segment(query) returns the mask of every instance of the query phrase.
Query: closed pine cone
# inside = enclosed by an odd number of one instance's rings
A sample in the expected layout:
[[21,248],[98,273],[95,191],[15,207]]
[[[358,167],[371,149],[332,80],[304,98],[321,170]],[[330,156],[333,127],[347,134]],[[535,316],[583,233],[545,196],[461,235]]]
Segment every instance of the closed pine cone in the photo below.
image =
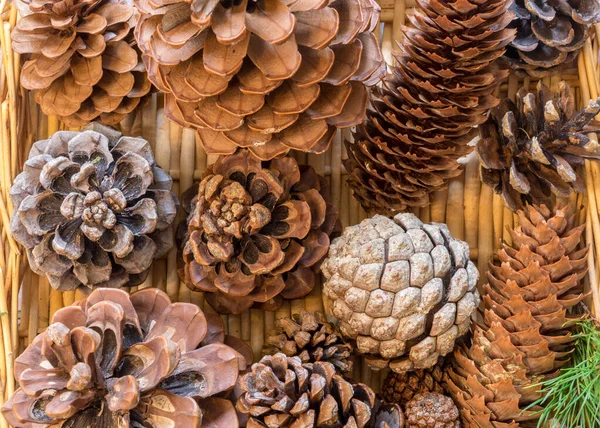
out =
[[248,418],[246,427],[257,428],[267,426],[273,428],[285,427],[298,428],[304,427],[361,428],[402,428],[404,421],[403,414],[399,406],[392,404],[382,404],[377,401],[374,392],[366,385],[347,380],[337,373],[333,365],[327,362],[319,362],[303,364],[299,357],[286,357],[283,353],[263,357],[260,362],[253,364],[249,371],[239,378],[238,388],[242,391],[235,406],[241,419]]
[[232,155],[220,157],[215,164],[208,167],[192,202],[187,222],[187,232],[182,246],[184,264],[182,274],[184,281],[192,290],[205,292],[206,299],[219,313],[240,313],[256,303],[263,304],[265,309],[276,310],[283,300],[302,298],[313,289],[319,264],[328,251],[331,235],[337,224],[337,210],[329,201],[328,185],[325,178],[316,174],[312,167],[299,165],[290,156],[263,163],[246,149]]
[[507,206],[514,212],[526,203],[552,205],[554,195],[566,197],[573,191],[584,191],[583,178],[577,174],[577,168],[583,166],[585,158],[600,158],[600,148],[597,142],[584,134],[600,130],[600,123],[596,121],[591,122],[600,111],[600,100],[593,100],[580,112],[575,111],[575,98],[567,82],[560,82],[558,91],[554,94],[540,81],[535,95],[522,88],[516,95],[516,103],[507,98],[491,112],[489,120],[479,128],[481,137],[477,145],[477,151],[481,164],[481,177],[483,182],[493,188],[496,193],[501,194]]
[[79,287],[118,287],[138,285],[145,280],[154,259],[164,256],[173,245],[172,226],[177,210],[177,199],[171,191],[172,178],[156,164],[149,143],[141,138],[124,137],[118,131],[98,124],[93,124],[83,132],[59,131],[46,140],[34,142],[22,172],[16,178],[10,192],[14,210],[11,222],[11,235],[26,248],[31,270],[40,275],[46,275],[52,287],[62,291],[73,290]]
[[443,371],[440,365],[436,365],[430,369],[414,370],[416,371],[397,373],[391,370],[384,380],[381,389],[381,396],[387,402],[398,403],[404,411],[406,408],[406,404],[418,394],[432,392],[444,394],[444,390],[442,386]]
[[430,194],[447,186],[448,180],[461,174],[461,166],[456,160],[473,150],[468,144],[474,137],[475,128],[485,121],[488,110],[500,102],[492,93],[509,73],[494,66],[494,61],[503,55],[505,46],[514,38],[514,30],[506,29],[512,18],[507,12],[512,0],[459,0],[455,1],[417,0],[420,9],[408,17],[414,28],[405,29],[395,67],[383,82],[383,86],[372,91],[371,106],[365,123],[357,128],[353,143],[346,142],[349,157],[344,164],[349,174],[348,183],[357,199],[368,213],[393,214],[429,204]]
[[385,73],[385,63],[376,37],[372,32],[377,26],[380,10],[375,0],[193,0],[134,0],[142,15],[136,29],[137,44],[144,53],[150,79],[165,95],[165,115],[180,125],[196,129],[204,150],[211,154],[233,154],[238,147],[246,147],[264,161],[293,150],[323,153],[328,147],[338,128],[348,128],[363,121],[368,101],[367,86],[377,83]]
[[541,397],[539,382],[555,375],[558,369],[568,361],[574,339],[570,332],[579,316],[573,314],[573,309],[584,297],[581,281],[587,272],[587,248],[577,249],[585,225],[574,227],[575,216],[569,206],[551,210],[543,206],[529,206],[518,213],[518,226],[510,230],[512,244],[504,244],[498,255],[499,262],[490,264],[487,283],[483,289],[484,316],[482,325],[475,326],[471,347],[459,347],[454,354],[453,367],[448,372],[446,388],[459,407],[463,423],[468,427],[491,428],[501,427],[516,428],[525,423],[534,423],[539,417],[539,406],[524,411],[527,406]]
[[45,332],[38,335],[22,354],[15,359],[15,374],[19,387],[2,408],[3,415],[12,426],[17,428],[42,427],[182,427],[198,428],[202,426],[229,428],[238,426],[238,419],[233,404],[225,397],[235,386],[240,372],[250,363],[251,350],[238,339],[229,340],[243,353],[223,343],[223,324],[213,323],[214,317],[206,317],[197,306],[189,303],[171,303],[166,294],[156,289],[146,289],[130,295],[122,290],[104,288],[96,290],[86,299],[57,311]]
[[431,392],[417,395],[407,404],[405,413],[406,419],[406,428],[460,428],[459,412],[452,399],[439,393]]
[[151,88],[141,56],[134,47],[133,30],[137,13],[129,0],[24,0],[20,2],[22,18],[17,23],[12,33],[12,45],[15,52],[22,54],[31,54],[23,65],[20,81],[24,88],[35,91],[35,98],[45,114],[59,116],[69,127],[77,127],[97,119],[106,124],[117,124],[138,105]]
[[347,373],[352,370],[353,364],[351,359],[352,347],[344,342],[335,326],[327,321],[321,312],[310,313],[304,310],[299,314],[293,314],[291,318],[281,318],[276,321],[277,329],[270,332],[266,340],[266,346],[262,349],[265,355],[281,352],[290,357],[298,355],[303,363],[323,361],[332,363],[340,372]]

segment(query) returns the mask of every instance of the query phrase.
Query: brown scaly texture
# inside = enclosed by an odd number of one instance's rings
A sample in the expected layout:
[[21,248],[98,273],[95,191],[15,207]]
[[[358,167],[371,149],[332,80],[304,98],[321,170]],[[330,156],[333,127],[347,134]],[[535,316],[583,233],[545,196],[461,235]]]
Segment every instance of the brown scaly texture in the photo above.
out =
[[187,224],[187,233],[182,244],[184,266],[181,273],[185,282],[192,290],[205,292],[210,304],[220,313],[240,313],[256,303],[263,304],[264,309],[275,310],[284,299],[295,299],[303,297],[313,289],[319,264],[328,251],[331,235],[336,228],[338,215],[335,207],[329,202],[328,183],[309,166],[300,166],[290,156],[263,163],[246,149],[232,155],[220,157],[216,163],[208,167],[191,204]]
[[535,384],[555,373],[567,361],[572,347],[571,320],[581,318],[571,312],[575,305],[583,299],[581,280],[587,272],[587,248],[577,249],[584,226],[574,227],[575,216],[569,207],[559,207],[551,211],[543,206],[529,206],[518,213],[519,225],[510,231],[512,245],[505,244],[498,252],[499,263],[491,264],[488,274],[489,283],[484,286],[483,298],[484,306],[483,323],[474,327],[472,346],[459,348],[455,351],[453,368],[448,371],[447,388],[460,410],[463,423],[469,427],[492,428],[515,428],[527,421],[536,421],[535,409],[524,411],[525,407],[540,397],[540,387]]
[[97,124],[92,124],[83,132],[59,131],[46,140],[34,142],[21,174],[16,177],[10,192],[11,199],[15,207],[11,221],[11,235],[26,248],[31,269],[38,274],[47,276],[52,287],[62,291],[73,290],[80,286],[92,287],[117,287],[138,285],[145,280],[153,260],[166,254],[173,244],[172,224],[177,213],[177,199],[171,191],[172,178],[156,164],[149,143],[141,138],[124,137],[116,130]]
[[459,412],[456,406],[449,397],[443,395],[438,393],[431,393],[417,394],[406,406],[406,423],[405,428],[460,428]]
[[343,428],[403,428],[404,419],[400,406],[393,404],[384,404],[376,400],[375,393],[366,385],[347,380],[337,373],[333,365],[327,362],[319,362],[303,364],[299,357],[286,357],[282,352],[271,356],[265,356],[260,362],[253,364],[249,371],[239,379],[238,388],[241,392],[236,404],[236,408],[242,422],[247,419],[247,428],[257,428],[267,426],[273,428],[285,427],[296,428],[320,427]]
[[329,146],[337,129],[351,127],[363,121],[368,101],[367,86],[377,83],[385,73],[385,63],[376,37],[372,32],[377,26],[380,8],[374,0],[133,0],[142,14],[136,28],[136,37],[153,83],[165,94],[165,115],[182,126],[196,129],[205,152],[212,154],[233,154],[238,147],[246,147],[264,161],[293,150],[322,154]]
[[576,112],[574,95],[566,82],[561,82],[555,95],[540,81],[535,94],[522,89],[516,94],[515,102],[505,98],[498,107],[493,109],[487,122],[480,126],[480,139],[477,145],[477,152],[481,162],[481,180],[504,198],[505,204],[514,212],[526,203],[552,205],[554,195],[566,197],[573,191],[584,191],[584,180],[577,172],[577,168],[583,166],[585,158],[600,158],[600,149],[597,143],[584,134],[600,129],[600,123],[592,120],[600,111],[599,100],[593,100],[580,112]]
[[2,409],[5,418],[13,427],[92,427],[103,428],[126,427],[206,427],[228,428],[239,426],[234,406],[226,397],[236,384],[239,372],[251,363],[251,350],[239,340],[228,338],[240,351],[222,343],[225,339],[223,324],[219,317],[206,317],[197,306],[189,303],[171,303],[166,294],[156,289],[147,289],[130,295],[120,289],[96,289],[88,298],[56,312],[49,327],[37,337],[15,361],[15,374],[19,387]]
[[77,127],[97,119],[106,124],[117,124],[140,103],[152,87],[140,56],[134,46],[133,29],[137,13],[129,0],[24,0],[18,3],[22,6],[20,12],[23,17],[18,21],[12,33],[12,45],[15,52],[22,54],[31,54],[23,65],[20,80],[23,87],[35,91],[35,98],[46,115],[58,115],[68,126]]
[[310,363],[320,361],[332,363],[341,373],[349,373],[353,367],[351,356],[353,350],[351,345],[344,342],[334,324],[327,322],[324,315],[319,312],[311,313],[304,310],[299,314],[293,314],[291,318],[281,318],[276,321],[276,329],[271,331],[265,341],[265,346],[263,350],[263,355],[271,355],[281,351],[289,357],[298,355],[303,363]]
[[418,394],[432,392],[444,394],[444,390],[442,384],[442,380],[444,372],[440,365],[436,365],[430,369],[414,370],[416,371],[397,373],[391,370],[384,380],[381,387],[381,396],[385,401],[399,404],[403,410],[406,409],[406,404]]
[[588,38],[590,25],[600,20],[600,0],[515,0],[510,10],[514,13],[514,19],[509,27],[517,30],[516,38],[507,49],[504,59],[511,68],[518,70],[518,74],[542,77],[558,72],[564,64],[572,62],[576,57]]
[[472,150],[467,144],[472,140],[474,127],[484,122],[487,111],[500,102],[492,94],[508,73],[493,65],[495,59],[503,55],[505,47],[514,36],[514,30],[506,29],[512,18],[507,12],[512,0],[418,0],[420,10],[409,16],[414,28],[405,29],[396,66],[384,81],[383,88],[373,90],[371,99],[372,109],[367,114],[367,121],[356,129],[354,143],[346,142],[349,158],[344,164],[350,175],[348,182],[358,200],[367,211],[387,214],[427,205],[430,200],[430,193],[445,187],[449,179],[460,175],[461,168],[457,160]]

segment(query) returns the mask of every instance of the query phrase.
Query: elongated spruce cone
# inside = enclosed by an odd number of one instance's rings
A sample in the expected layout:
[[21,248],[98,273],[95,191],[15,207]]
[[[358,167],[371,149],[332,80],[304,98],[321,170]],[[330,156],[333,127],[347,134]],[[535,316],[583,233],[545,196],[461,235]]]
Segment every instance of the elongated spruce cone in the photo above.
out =
[[118,287],[139,285],[146,278],[153,260],[166,254],[173,244],[172,224],[177,210],[177,199],[171,191],[172,178],[156,164],[149,143],[141,138],[124,137],[117,131],[94,123],[88,130],[81,132],[59,131],[46,140],[35,142],[22,171],[16,178],[10,192],[11,199],[15,208],[11,222],[11,235],[26,248],[31,269],[38,274],[47,276],[51,286],[59,290],[73,290],[80,286],[95,287]]
[[219,317],[206,317],[197,306],[189,303],[171,303],[167,295],[156,289],[146,289],[130,295],[120,289],[96,289],[88,298],[56,312],[49,327],[37,337],[15,361],[15,374],[19,387],[2,408],[3,416],[13,427],[101,427],[105,428],[150,426],[157,427],[209,427],[228,428],[239,426],[233,403],[225,398],[237,383],[238,374],[250,364],[251,352],[240,340],[230,340],[241,352],[223,343],[223,325]]

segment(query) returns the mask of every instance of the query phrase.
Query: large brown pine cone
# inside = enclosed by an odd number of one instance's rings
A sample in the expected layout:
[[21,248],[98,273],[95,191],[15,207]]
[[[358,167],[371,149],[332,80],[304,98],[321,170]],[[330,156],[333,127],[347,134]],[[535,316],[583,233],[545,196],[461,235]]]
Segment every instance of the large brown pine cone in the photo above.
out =
[[491,264],[488,274],[489,283],[484,286],[483,300],[485,309],[483,323],[475,327],[471,347],[458,348],[454,355],[454,367],[448,371],[447,387],[460,410],[464,424],[469,427],[492,428],[502,427],[517,428],[520,422],[539,418],[538,408],[523,410],[531,403],[541,397],[539,382],[555,375],[560,367],[567,362],[571,351],[573,320],[581,318],[573,313],[573,308],[584,298],[581,281],[587,271],[587,248],[577,249],[584,226],[574,227],[575,217],[568,206],[551,211],[544,206],[529,206],[518,213],[519,225],[510,231],[513,245],[504,244],[498,252],[499,263]]
[[406,406],[406,428],[460,428],[459,412],[456,406],[449,397],[439,393],[429,393],[417,394]]
[[516,0],[511,7],[511,11],[514,15],[514,19],[510,26],[518,31],[516,37],[507,49],[504,60],[521,74],[530,75],[534,77],[543,77],[558,72],[563,65],[575,59],[579,51],[584,45],[589,36],[590,25],[600,21],[600,0]]
[[396,403],[400,405],[403,410],[406,408],[406,404],[418,394],[430,392],[435,392],[440,394],[444,394],[442,382],[444,372],[440,365],[436,365],[432,368],[399,373],[390,371],[384,380],[381,387],[381,396],[387,402]]
[[304,427],[361,428],[403,428],[404,418],[401,410],[398,405],[378,403],[375,394],[367,385],[354,383],[338,374],[332,364],[325,362],[303,364],[299,357],[286,357],[282,352],[271,356],[264,356],[260,362],[253,364],[249,372],[240,377],[238,384],[241,394],[237,401],[236,408],[242,421],[247,418],[247,428],[257,428],[267,426],[273,428],[285,427],[298,428]]
[[387,367],[399,372],[432,367],[440,357],[452,352],[457,339],[469,331],[471,315],[476,309],[480,299],[476,286],[479,275],[476,267],[469,259],[469,249],[467,243],[452,238],[446,225],[437,223],[423,224],[414,214],[399,214],[393,219],[377,215],[345,230],[341,237],[334,240],[322,268],[326,281],[323,286],[323,294],[330,299],[329,311],[339,322],[341,332],[347,339],[355,340],[358,352],[365,355],[366,363],[377,370]]
[[61,290],[73,290],[80,286],[95,287],[117,287],[139,285],[146,277],[153,260],[164,255],[173,245],[172,223],[177,212],[177,199],[171,191],[172,178],[156,164],[149,143],[141,138],[123,137],[118,131],[96,124],[83,132],[59,131],[46,140],[39,141],[34,144],[21,174],[17,176],[10,192],[11,198],[15,208],[11,222],[11,235],[26,248],[30,266],[34,272],[47,276],[52,287]]
[[324,177],[317,175],[311,166],[299,166],[290,156],[264,163],[245,149],[233,155],[220,157],[216,163],[208,167],[192,202],[187,222],[187,232],[183,246],[183,279],[192,290],[207,292],[206,299],[220,313],[241,313],[256,302],[266,304],[265,309],[274,310],[281,304],[282,298],[295,299],[303,297],[313,289],[316,276],[315,272],[328,251],[331,235],[337,225],[337,210],[329,201],[328,183]]
[[560,82],[558,91],[554,94],[540,81],[537,87],[537,95],[522,88],[516,95],[516,102],[506,99],[496,108],[492,110],[489,120],[479,128],[481,137],[477,145],[477,152],[481,162],[481,177],[483,182],[493,188],[496,193],[501,194],[507,206],[514,212],[526,203],[543,204],[551,207],[553,195],[567,196],[573,191],[583,191],[584,185],[582,177],[577,174],[577,167],[583,166],[584,158],[600,158],[600,148],[597,142],[587,137],[586,133],[600,130],[600,122],[596,121],[590,123],[600,111],[600,100],[593,100],[580,112],[576,112],[574,95],[566,82]]
[[507,12],[512,0],[464,0],[458,1],[417,0],[421,9],[408,16],[414,28],[405,29],[396,66],[384,82],[382,88],[372,91],[371,106],[366,123],[358,127],[354,137],[355,143],[346,142],[349,159],[343,164],[350,175],[348,182],[363,208],[369,212],[387,214],[427,205],[430,200],[430,194],[445,187],[449,179],[460,175],[461,167],[457,160],[472,150],[468,144],[474,136],[472,132],[476,126],[484,122],[488,110],[500,102],[492,94],[508,73],[493,65],[494,60],[503,55],[505,47],[514,36],[514,30],[506,29],[512,18]]
[[223,343],[223,325],[211,323],[216,317],[207,318],[197,306],[189,303],[171,303],[167,295],[156,289],[146,289],[130,295],[120,289],[96,289],[87,299],[57,311],[45,332],[38,335],[15,362],[15,373],[19,387],[2,409],[4,417],[14,427],[124,427],[202,427],[232,428],[239,424],[233,404],[224,397],[236,384],[239,372],[246,369],[251,351],[239,340],[233,342],[239,351]]
[[142,14],[136,28],[136,37],[153,83],[166,94],[165,114],[180,125],[197,129],[202,146],[210,154],[232,154],[239,147],[246,147],[263,160],[271,159],[291,149],[321,153],[327,149],[337,128],[345,128],[362,123],[367,106],[368,92],[365,86],[377,83],[385,73],[385,63],[377,40],[372,31],[377,26],[380,8],[375,0],[141,0],[133,0]]
[[80,126],[97,119],[106,124],[117,124],[138,105],[151,88],[141,56],[136,49],[132,31],[137,13],[129,0],[22,0],[21,17],[12,32],[13,50],[21,54],[32,54],[23,65],[20,82],[26,89],[35,90],[35,98],[45,114],[58,116],[71,127]]

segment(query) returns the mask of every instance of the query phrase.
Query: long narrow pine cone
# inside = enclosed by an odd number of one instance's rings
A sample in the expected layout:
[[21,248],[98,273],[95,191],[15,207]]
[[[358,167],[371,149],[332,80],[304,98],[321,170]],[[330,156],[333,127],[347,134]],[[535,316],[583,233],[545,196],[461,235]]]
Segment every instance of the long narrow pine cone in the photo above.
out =
[[274,428],[284,427],[297,428],[319,427],[346,428],[403,428],[405,419],[398,405],[381,403],[376,400],[375,393],[366,385],[347,380],[337,373],[333,365],[326,362],[319,362],[303,364],[299,357],[286,357],[282,352],[271,356],[265,356],[260,362],[253,364],[249,371],[239,379],[238,387],[241,391],[236,407],[241,420],[247,419],[247,428],[269,427]]
[[457,160],[472,150],[467,144],[472,140],[474,128],[485,121],[487,111],[500,102],[492,94],[508,73],[495,67],[494,61],[503,55],[506,46],[514,36],[514,30],[506,29],[512,18],[507,12],[512,0],[417,0],[421,9],[408,16],[414,28],[405,28],[403,40],[392,73],[384,80],[383,88],[374,90],[371,97],[372,110],[367,112],[367,121],[359,127],[354,135],[354,143],[346,142],[349,158],[344,164],[349,174],[348,182],[356,197],[367,212],[387,214],[403,211],[410,207],[420,207],[429,204],[431,192],[445,188],[449,179],[460,175],[461,167]]
[[35,91],[35,98],[45,114],[59,116],[69,127],[78,127],[96,119],[106,124],[116,124],[141,103],[152,88],[139,52],[135,47],[133,33],[137,12],[129,0],[24,0],[18,3],[22,6],[20,12],[23,17],[18,21],[12,33],[12,45],[15,52],[29,55],[22,68],[20,82],[24,88]]
[[146,289],[130,295],[119,289],[96,289],[87,299],[57,311],[45,332],[38,335],[22,354],[15,359],[15,374],[19,387],[2,408],[2,413],[11,426],[18,428],[61,426],[65,428],[93,427],[104,428],[129,427],[202,427],[229,428],[238,426],[238,419],[233,404],[225,397],[237,384],[238,375],[251,361],[246,359],[251,353],[240,340],[234,342],[241,352],[223,343],[223,325],[212,323],[215,317],[206,317],[197,306],[189,303],[171,303],[166,294],[156,289]]
[[187,232],[180,246],[183,251],[182,278],[192,290],[205,292],[206,300],[220,313],[240,313],[256,303],[268,310],[276,310],[284,299],[297,299],[303,297],[313,289],[320,263],[329,249],[330,237],[338,224],[338,211],[329,201],[328,182],[310,166],[299,166],[293,158],[285,157],[268,162],[262,162],[246,149],[231,155],[221,157],[207,169],[189,208],[190,212],[187,221]]
[[363,121],[368,101],[367,85],[376,84],[385,73],[385,63],[376,37],[372,32],[377,26],[380,10],[375,0],[151,0],[133,0],[142,14],[136,28],[136,37],[153,83],[165,94],[165,114],[181,126],[197,129],[201,144],[207,153],[224,155],[234,153],[238,147],[246,147],[262,160],[268,160],[294,149],[305,152],[322,153],[328,148],[337,129],[351,127]]
[[487,122],[479,127],[481,139],[477,142],[477,153],[481,162],[481,177],[483,182],[493,188],[496,193],[500,194],[509,208],[515,211],[527,203],[552,205],[554,196],[566,197],[574,190],[579,192],[584,190],[584,182],[576,169],[583,166],[585,158],[600,158],[600,148],[595,140],[589,138],[586,133],[600,131],[600,122],[593,120],[600,111],[600,100],[591,100],[585,108],[578,112],[575,108],[575,96],[566,82],[560,82],[558,90],[554,95],[540,80],[535,95],[522,88],[516,95],[515,102],[505,98],[498,107],[493,109]]
[[486,428],[517,428],[519,424],[536,423],[539,408],[525,409],[529,404],[541,397],[539,382],[556,375],[559,368],[568,361],[574,339],[571,334],[573,320],[581,318],[574,311],[575,307],[584,297],[581,281],[587,272],[587,248],[577,249],[585,225],[574,227],[575,216],[568,207],[559,207],[552,211],[543,206],[529,206],[518,213],[518,226],[510,231],[512,245],[505,244],[498,252],[499,263],[490,264],[487,283],[483,289],[484,315],[482,325],[475,326],[471,347],[458,348],[454,355],[454,367],[449,370],[446,386],[459,408],[464,426]]
[[177,199],[171,191],[172,178],[156,164],[149,143],[141,138],[124,137],[118,131],[98,124],[94,124],[82,132],[59,131],[46,140],[35,142],[22,171],[16,178],[10,192],[11,199],[15,208],[11,222],[11,235],[26,248],[31,269],[37,274],[47,276],[52,287],[62,291],[73,290],[79,287],[117,287],[138,285],[144,281],[154,260],[166,254],[173,244],[172,224],[177,213]]

